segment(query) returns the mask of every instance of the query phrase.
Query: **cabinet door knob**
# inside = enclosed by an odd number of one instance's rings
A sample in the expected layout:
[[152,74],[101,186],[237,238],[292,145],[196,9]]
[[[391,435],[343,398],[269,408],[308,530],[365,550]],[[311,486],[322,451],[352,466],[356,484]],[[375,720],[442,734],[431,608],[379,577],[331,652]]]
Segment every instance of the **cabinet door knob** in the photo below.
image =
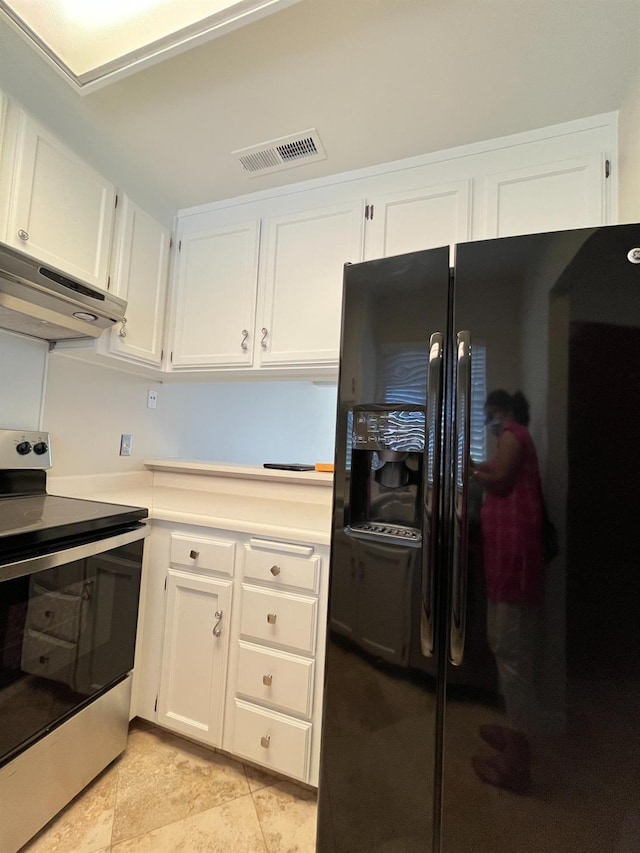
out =
[[199,551],[193,550],[191,550],[189,554],[189,556],[192,560],[196,560],[199,556]]
[[276,623],[277,615],[272,613],[268,613],[270,614],[267,614],[267,622],[270,624],[274,624]]
[[279,566],[275,565],[273,565],[270,570],[271,573],[274,577],[280,574],[281,570]]
[[261,330],[262,334],[261,345],[263,349],[267,349],[267,344],[266,340],[268,335],[268,330],[265,326]]
[[266,735],[268,736],[262,736],[260,740],[260,744],[262,748],[268,749],[270,745],[270,735]]
[[242,350],[245,351],[248,349],[247,341],[249,334],[248,330],[244,329],[243,329],[241,333],[243,337],[242,339],[241,346]]
[[263,675],[262,681],[264,686],[271,686],[272,682],[272,674],[267,674],[269,675]]
[[25,242],[29,240],[29,234],[26,230],[22,229],[18,229],[17,235],[21,240]]

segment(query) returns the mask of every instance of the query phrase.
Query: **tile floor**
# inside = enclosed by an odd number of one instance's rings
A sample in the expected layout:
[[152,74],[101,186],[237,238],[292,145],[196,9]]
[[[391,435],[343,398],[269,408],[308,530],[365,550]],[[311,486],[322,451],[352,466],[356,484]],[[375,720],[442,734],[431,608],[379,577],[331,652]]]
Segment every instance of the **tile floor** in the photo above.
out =
[[269,775],[239,761],[201,747],[136,719],[131,726],[127,750],[27,845],[19,853],[177,853],[311,853],[315,852],[316,808],[315,792]]

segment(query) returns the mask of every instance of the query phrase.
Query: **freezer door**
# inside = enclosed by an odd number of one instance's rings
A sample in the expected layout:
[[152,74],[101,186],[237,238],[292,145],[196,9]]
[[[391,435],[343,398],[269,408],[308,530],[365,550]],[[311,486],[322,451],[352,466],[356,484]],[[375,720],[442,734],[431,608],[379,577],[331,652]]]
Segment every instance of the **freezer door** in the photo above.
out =
[[[452,643],[447,667],[441,848],[444,853],[538,853],[555,850],[564,853],[623,853],[640,850],[640,570],[637,528],[640,515],[640,455],[638,448],[640,402],[640,225],[624,225],[526,236],[460,245],[456,248],[454,331],[470,331],[471,387],[467,492],[466,628],[462,643]],[[542,526],[541,494],[558,535],[559,553],[546,555]],[[529,420],[522,408],[518,390],[529,404]]]
[[406,853],[431,853],[433,844],[438,762],[438,665],[434,603],[438,593],[438,516],[440,504],[441,438],[449,278],[449,248],[445,247],[346,267],[334,482],[334,503],[317,851],[324,853],[399,851]]

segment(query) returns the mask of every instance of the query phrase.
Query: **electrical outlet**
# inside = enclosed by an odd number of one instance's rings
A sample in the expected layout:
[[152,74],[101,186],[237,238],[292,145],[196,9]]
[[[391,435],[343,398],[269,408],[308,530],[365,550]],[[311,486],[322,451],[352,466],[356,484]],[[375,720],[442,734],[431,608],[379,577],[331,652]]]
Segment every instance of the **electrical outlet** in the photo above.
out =
[[157,406],[157,390],[149,389],[147,393],[147,407],[150,409],[155,409]]
[[120,451],[120,456],[130,456],[132,447],[132,434],[121,434]]

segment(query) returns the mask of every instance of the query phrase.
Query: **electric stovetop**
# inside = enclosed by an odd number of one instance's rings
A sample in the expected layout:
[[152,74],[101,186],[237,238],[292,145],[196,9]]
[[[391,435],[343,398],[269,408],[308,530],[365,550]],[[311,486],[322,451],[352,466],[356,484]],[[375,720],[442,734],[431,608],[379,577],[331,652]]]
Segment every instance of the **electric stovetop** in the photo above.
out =
[[146,508],[51,495],[46,492],[46,469],[51,465],[50,437],[47,433],[28,431],[0,430],[0,564],[13,560],[39,555],[92,540],[102,539],[140,524],[149,515]]
[[46,543],[58,542],[94,534],[111,533],[113,529],[128,526],[147,517],[148,511],[142,508],[43,494],[0,497],[0,560],[5,552],[27,549]]

